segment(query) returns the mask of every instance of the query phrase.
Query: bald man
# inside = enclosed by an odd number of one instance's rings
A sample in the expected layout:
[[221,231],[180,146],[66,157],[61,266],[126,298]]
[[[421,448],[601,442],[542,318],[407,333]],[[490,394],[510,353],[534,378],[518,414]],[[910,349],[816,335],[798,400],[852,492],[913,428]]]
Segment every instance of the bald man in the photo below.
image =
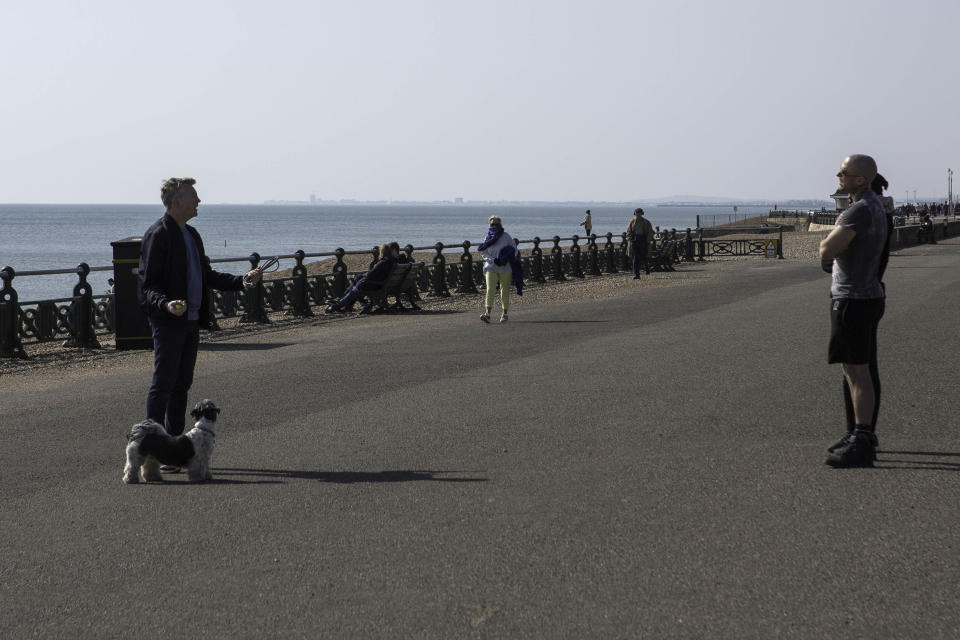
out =
[[877,174],[877,164],[869,155],[850,155],[844,160],[837,175],[841,191],[850,194],[852,204],[838,216],[835,227],[820,244],[819,253],[825,269],[831,266],[831,333],[828,352],[828,363],[840,363],[844,377],[843,388],[847,422],[847,433],[830,447],[826,464],[835,467],[872,467],[878,442],[875,431],[880,401],[880,383],[877,361],[877,329],[885,308],[885,292],[881,281],[881,258],[887,243],[887,219],[881,199],[870,187]]

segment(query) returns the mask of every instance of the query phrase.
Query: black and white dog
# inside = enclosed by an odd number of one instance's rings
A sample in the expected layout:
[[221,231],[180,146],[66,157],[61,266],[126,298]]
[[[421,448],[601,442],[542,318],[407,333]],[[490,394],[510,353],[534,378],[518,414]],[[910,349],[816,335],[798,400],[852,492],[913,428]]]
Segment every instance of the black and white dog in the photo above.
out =
[[123,477],[123,483],[138,483],[141,478],[145,481],[161,481],[160,464],[186,468],[190,482],[199,482],[212,479],[210,463],[215,441],[215,424],[220,410],[207,398],[196,404],[190,414],[196,419],[195,427],[183,435],[173,437],[168,434],[163,426],[152,420],[148,419],[133,426],[127,437],[126,460]]

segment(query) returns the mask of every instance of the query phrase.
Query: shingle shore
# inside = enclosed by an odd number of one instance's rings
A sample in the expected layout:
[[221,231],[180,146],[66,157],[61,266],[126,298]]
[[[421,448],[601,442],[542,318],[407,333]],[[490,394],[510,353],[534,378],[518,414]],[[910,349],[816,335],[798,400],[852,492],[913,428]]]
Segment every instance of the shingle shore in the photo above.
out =
[[[521,315],[524,306],[587,300],[602,300],[628,295],[635,290],[689,285],[715,279],[719,274],[741,269],[745,262],[767,259],[755,256],[712,258],[700,264],[705,268],[686,269],[686,263],[681,263],[675,272],[655,273],[637,280],[628,272],[598,276],[588,276],[582,279],[571,278],[564,282],[529,283],[524,290],[524,296],[511,296],[511,311]],[[98,336],[102,349],[94,350],[62,348],[59,341],[25,344],[24,348],[31,359],[23,360],[8,358],[0,358],[0,374],[8,375],[20,371],[58,367],[102,367],[117,359],[136,352],[116,352],[113,334]],[[201,332],[201,342],[217,342],[252,333],[271,332],[305,324],[319,324],[351,318],[350,314],[337,314],[326,318],[319,307],[313,307],[315,317],[303,319],[289,317],[280,312],[269,313],[272,325],[240,324],[236,318],[218,319],[222,332]],[[817,248],[826,231],[813,232],[784,232],[783,253],[785,259],[791,261],[808,261],[817,259]],[[482,312],[483,294],[452,294],[449,298],[437,298],[423,294],[422,309],[433,311]],[[345,255],[344,261],[350,271],[362,271],[368,269],[371,255]],[[333,259],[305,264],[309,274],[330,273]],[[432,261],[435,252],[413,254],[416,260]],[[268,279],[290,274],[288,270],[267,275]],[[445,254],[449,260],[457,254]]]

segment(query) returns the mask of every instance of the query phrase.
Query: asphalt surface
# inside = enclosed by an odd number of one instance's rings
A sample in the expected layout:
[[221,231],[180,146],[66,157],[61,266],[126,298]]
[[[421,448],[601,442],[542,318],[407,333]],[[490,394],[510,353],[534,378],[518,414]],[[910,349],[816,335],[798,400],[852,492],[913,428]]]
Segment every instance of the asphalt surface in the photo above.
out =
[[121,483],[125,431],[140,418],[151,367],[148,353],[109,358],[96,369],[24,372],[0,376],[0,636],[56,638],[164,637],[583,638],[957,637],[960,633],[960,441],[955,410],[960,240],[899,251],[889,263],[887,313],[880,326],[881,451],[876,469],[836,470],[825,466],[826,446],[843,432],[840,370],[825,363],[829,281],[816,265],[757,259],[708,283],[640,291],[609,300],[525,308],[505,325],[482,325],[474,312],[381,316],[253,334],[203,347],[191,399],[211,398],[222,407],[211,483],[191,485],[182,474],[160,484],[127,486]]

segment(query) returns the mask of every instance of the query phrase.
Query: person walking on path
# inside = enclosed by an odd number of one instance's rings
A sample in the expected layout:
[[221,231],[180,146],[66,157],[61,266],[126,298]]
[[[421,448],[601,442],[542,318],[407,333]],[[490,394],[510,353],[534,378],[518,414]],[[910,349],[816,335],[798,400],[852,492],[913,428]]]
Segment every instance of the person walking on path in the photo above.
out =
[[481,321],[489,324],[497,287],[499,286],[502,311],[499,323],[507,323],[510,301],[510,289],[512,284],[516,285],[518,294],[522,296],[522,269],[513,238],[503,229],[501,217],[494,215],[488,219],[489,227],[485,240],[477,247],[485,263],[484,268],[486,290],[485,301],[485,311],[481,316]]
[[584,220],[578,225],[584,227],[585,237],[589,238],[591,234],[592,230],[592,224],[591,211],[586,209]]
[[869,156],[856,154],[845,158],[838,175],[841,191],[850,194],[852,204],[838,216],[835,227],[820,244],[819,253],[825,268],[831,266],[831,333],[828,351],[828,363],[841,363],[845,408],[854,420],[843,437],[828,448],[831,452],[825,463],[834,467],[872,467],[878,442],[875,431],[879,409],[881,388],[877,361],[877,330],[885,309],[885,291],[881,281],[889,239],[887,216],[880,198],[871,187],[878,173],[875,160]]
[[[181,435],[184,430],[188,391],[192,385],[199,341],[199,329],[211,326],[206,289],[213,288],[224,291],[242,291],[244,277],[214,271],[207,260],[200,234],[186,222],[197,216],[200,200],[194,186],[196,182],[193,178],[170,178],[161,186],[161,200],[166,210],[164,216],[153,224],[143,236],[138,274],[138,301],[152,328],[154,355],[154,372],[146,403],[147,417],[163,425],[171,436]],[[245,274],[249,281],[256,283],[260,277],[260,270],[254,269]],[[164,468],[169,472],[176,468]]]
[[[395,243],[384,243],[378,250],[379,259],[366,273],[357,275],[339,300],[324,309],[324,314],[331,314],[339,311],[344,308],[351,308],[357,299],[366,291],[375,290],[384,286],[391,272],[398,261],[399,245]],[[396,251],[392,245],[396,244]]]
[[650,271],[648,259],[650,247],[653,241],[654,232],[651,223],[645,218],[643,209],[638,207],[634,212],[634,217],[630,222],[627,229],[627,237],[629,241],[628,249],[632,259],[634,274],[634,279],[639,279],[640,268],[642,264],[646,274],[649,275]]

